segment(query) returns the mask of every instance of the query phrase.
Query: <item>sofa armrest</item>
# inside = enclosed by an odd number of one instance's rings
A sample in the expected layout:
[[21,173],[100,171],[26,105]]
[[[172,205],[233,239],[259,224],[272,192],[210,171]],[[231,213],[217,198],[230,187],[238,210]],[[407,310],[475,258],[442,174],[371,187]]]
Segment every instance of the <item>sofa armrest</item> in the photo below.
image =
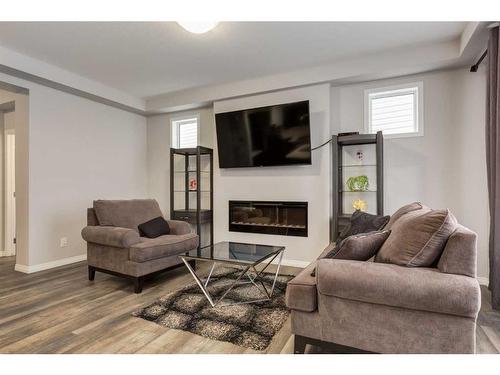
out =
[[191,233],[192,231],[190,224],[186,222],[178,220],[167,220],[168,224],[170,228],[170,234],[177,235],[182,235]]
[[319,294],[370,303],[409,309],[427,311],[457,315],[463,317],[476,318],[480,307],[480,291],[478,282],[475,278],[459,275],[441,273],[438,269],[432,268],[405,267],[397,265],[347,260],[327,259],[320,259],[317,263],[317,286]]
[[85,241],[102,245],[123,248],[127,248],[139,242],[140,242],[139,234],[135,230],[127,228],[107,226],[87,226],[81,231],[82,236]]

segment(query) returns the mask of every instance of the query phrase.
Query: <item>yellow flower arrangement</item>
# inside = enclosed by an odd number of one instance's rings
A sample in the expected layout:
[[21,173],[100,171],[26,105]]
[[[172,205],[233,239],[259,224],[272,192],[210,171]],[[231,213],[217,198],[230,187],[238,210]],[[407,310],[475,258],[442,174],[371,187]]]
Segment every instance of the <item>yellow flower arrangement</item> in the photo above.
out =
[[367,207],[367,202],[361,199],[358,199],[353,202],[353,208],[356,210],[365,211]]

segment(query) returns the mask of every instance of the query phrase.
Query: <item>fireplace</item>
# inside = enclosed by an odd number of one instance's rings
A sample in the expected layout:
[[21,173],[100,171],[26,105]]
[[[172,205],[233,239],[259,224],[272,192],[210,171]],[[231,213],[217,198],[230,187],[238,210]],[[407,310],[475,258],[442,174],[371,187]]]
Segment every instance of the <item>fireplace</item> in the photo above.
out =
[[264,201],[229,201],[229,231],[294,236],[308,237],[308,202],[302,202]]

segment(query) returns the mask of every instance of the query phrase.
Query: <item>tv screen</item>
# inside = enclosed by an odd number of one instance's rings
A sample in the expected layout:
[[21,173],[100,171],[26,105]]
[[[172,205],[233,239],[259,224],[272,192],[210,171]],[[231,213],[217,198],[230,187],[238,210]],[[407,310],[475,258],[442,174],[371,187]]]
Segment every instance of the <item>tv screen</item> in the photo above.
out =
[[219,168],[226,168],[272,166],[311,164],[310,130],[309,119],[309,101],[300,102],[248,109],[234,112],[219,113],[215,114],[219,162]]

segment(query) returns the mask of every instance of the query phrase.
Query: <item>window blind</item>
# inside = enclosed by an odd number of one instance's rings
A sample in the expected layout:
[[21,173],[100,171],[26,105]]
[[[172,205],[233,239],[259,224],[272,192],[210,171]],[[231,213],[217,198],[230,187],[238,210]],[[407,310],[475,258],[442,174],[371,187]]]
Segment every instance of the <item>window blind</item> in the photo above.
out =
[[185,120],[178,121],[178,126],[178,148],[192,148],[198,146],[198,123],[196,118]]
[[408,88],[408,89],[371,93],[369,95],[369,100],[370,132],[374,133],[381,130],[385,134],[392,134],[411,133],[418,132],[417,117],[417,87]]

